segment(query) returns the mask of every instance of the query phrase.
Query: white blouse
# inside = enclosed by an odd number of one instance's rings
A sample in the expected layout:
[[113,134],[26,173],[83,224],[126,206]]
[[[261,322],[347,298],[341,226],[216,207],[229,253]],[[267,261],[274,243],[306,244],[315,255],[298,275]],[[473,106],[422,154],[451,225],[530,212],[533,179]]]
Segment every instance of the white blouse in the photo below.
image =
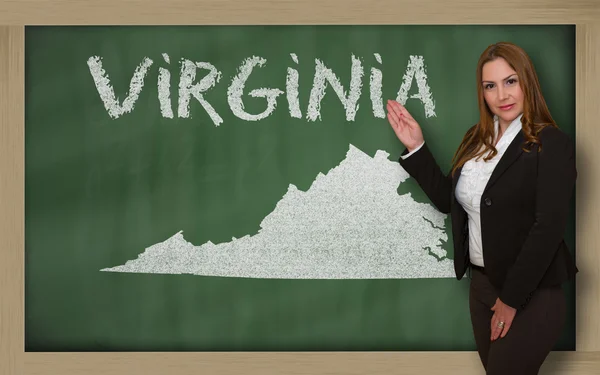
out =
[[[484,267],[482,252],[480,214],[480,204],[483,191],[495,167],[511,142],[522,128],[521,119],[523,115],[519,115],[508,127],[495,147],[498,152],[495,157],[485,162],[481,156],[479,160],[471,159],[464,164],[458,181],[456,187],[455,195],[457,200],[465,210],[468,216],[469,240],[469,254],[471,263],[479,266]],[[498,119],[496,115],[494,118],[494,129],[495,133],[494,137],[496,140],[498,133]],[[420,149],[424,145],[424,141],[420,146],[406,155],[401,157],[405,159]]]

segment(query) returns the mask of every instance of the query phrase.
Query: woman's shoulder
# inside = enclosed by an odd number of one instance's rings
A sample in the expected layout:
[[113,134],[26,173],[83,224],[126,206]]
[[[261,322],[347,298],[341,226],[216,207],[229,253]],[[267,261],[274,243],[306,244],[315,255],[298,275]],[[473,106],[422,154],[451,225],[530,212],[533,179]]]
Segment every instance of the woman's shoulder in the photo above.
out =
[[549,153],[564,153],[568,155],[573,155],[575,146],[572,139],[565,131],[558,127],[554,126],[546,126],[538,133],[538,137],[542,151],[546,151]]
[[567,145],[572,143],[571,137],[564,131],[560,128],[556,126],[552,126],[548,125],[541,129],[538,134],[538,137],[542,145]]

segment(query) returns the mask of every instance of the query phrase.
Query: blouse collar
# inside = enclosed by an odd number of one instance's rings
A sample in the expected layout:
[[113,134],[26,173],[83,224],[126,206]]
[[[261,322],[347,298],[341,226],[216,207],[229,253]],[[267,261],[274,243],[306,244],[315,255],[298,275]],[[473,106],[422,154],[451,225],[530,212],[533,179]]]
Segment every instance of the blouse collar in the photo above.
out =
[[[502,144],[506,143],[506,141],[510,142],[522,128],[522,124],[521,119],[523,115],[522,112],[518,117],[514,119],[505,131],[497,146],[498,148]],[[496,139],[498,135],[499,125],[498,117],[496,114],[494,117],[494,139]]]

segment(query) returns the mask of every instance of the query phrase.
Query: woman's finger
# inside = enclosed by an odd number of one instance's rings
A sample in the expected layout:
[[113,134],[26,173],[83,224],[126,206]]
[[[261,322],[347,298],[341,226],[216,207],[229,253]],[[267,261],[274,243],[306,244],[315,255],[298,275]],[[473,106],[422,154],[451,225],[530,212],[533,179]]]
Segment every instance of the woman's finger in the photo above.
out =
[[499,327],[499,322],[503,321],[498,316],[494,315],[494,316],[491,323],[491,341],[496,340],[499,336],[501,332],[503,327]]
[[393,109],[398,117],[402,120],[403,124],[410,128],[411,129],[418,129],[418,124],[416,121],[408,111],[406,108],[396,101],[390,101]]
[[404,116],[402,117],[406,125],[407,126],[412,129],[416,129],[418,126],[417,122],[414,119]]
[[496,325],[496,330],[494,338],[494,340],[499,339],[506,324],[505,320],[503,319],[499,319],[499,322],[503,322],[505,323],[501,326]]
[[512,319],[511,321],[507,321],[504,326],[500,337],[502,338],[505,337],[510,328],[512,324]]
[[409,119],[414,121],[414,119],[410,113],[406,108],[405,106],[396,101],[394,101],[394,102],[398,109],[402,114],[405,117]]
[[389,108],[388,111],[388,117],[392,123],[392,126],[393,124],[395,130],[399,130],[400,131],[404,130],[406,125],[402,118],[391,108]]
[[401,129],[401,125],[400,121],[395,115],[393,112],[388,112],[388,120],[394,129],[395,130],[399,130]]
[[392,110],[398,118],[402,120],[404,124],[409,126],[410,127],[414,127],[414,124],[410,123],[409,124],[409,120],[415,120],[410,115],[406,109],[399,103],[395,101],[389,101],[388,105],[390,106]]
[[398,103],[393,101],[389,101],[388,104],[388,109],[397,117],[395,118],[401,119],[403,116],[402,112],[398,106],[399,105]]

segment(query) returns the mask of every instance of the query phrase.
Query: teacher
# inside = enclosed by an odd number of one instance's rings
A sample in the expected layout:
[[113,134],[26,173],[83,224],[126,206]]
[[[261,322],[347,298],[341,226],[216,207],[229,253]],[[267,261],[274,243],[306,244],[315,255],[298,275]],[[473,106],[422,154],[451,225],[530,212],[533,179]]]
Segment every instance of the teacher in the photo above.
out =
[[476,76],[479,110],[479,122],[467,130],[453,158],[449,175],[443,174],[424,140],[420,126],[405,108],[396,101],[387,101],[387,117],[397,137],[406,148],[398,162],[417,182],[439,211],[451,214],[454,251],[454,268],[459,281],[469,268],[471,277],[469,300],[471,321],[478,353],[487,374],[536,374],[562,333],[566,315],[566,303],[562,283],[573,278],[578,270],[563,238],[569,212],[569,204],[577,176],[574,147],[569,137],[558,128],[547,108],[533,64],[524,50],[512,43],[503,42],[490,45],[482,54],[477,65]]

